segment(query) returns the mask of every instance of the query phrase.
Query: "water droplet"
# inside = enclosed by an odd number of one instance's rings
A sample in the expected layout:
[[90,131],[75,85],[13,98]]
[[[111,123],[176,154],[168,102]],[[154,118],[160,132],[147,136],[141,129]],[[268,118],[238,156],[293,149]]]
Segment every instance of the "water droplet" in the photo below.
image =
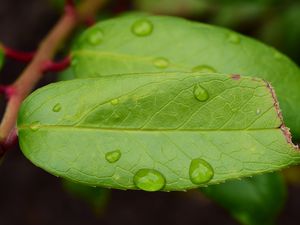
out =
[[206,65],[201,65],[194,67],[192,70],[192,72],[202,72],[213,73],[217,72],[213,67]]
[[283,58],[283,55],[280,53],[276,51],[274,54],[274,58],[279,60]]
[[166,182],[164,177],[161,173],[156,170],[152,169],[140,169],[135,175],[133,179],[134,182],[137,187],[145,191],[151,191],[149,192],[161,190],[165,185]]
[[76,57],[72,57],[71,64],[71,66],[76,66],[78,63],[78,59]]
[[58,103],[54,105],[52,109],[53,112],[59,112],[61,109],[62,108],[60,103]]
[[214,172],[212,166],[206,161],[200,158],[196,158],[198,159],[193,159],[191,162],[189,170],[189,175],[192,183],[197,184],[201,184],[209,182],[213,177],[214,176]]
[[93,45],[97,45],[101,43],[103,39],[103,34],[102,29],[101,31],[98,27],[97,29],[92,30],[88,37],[88,40],[89,44]]
[[206,101],[209,97],[209,95],[207,91],[199,84],[195,84],[193,92],[194,94],[194,96],[197,100],[202,101]]
[[133,33],[134,34],[138,36],[147,36],[151,34],[153,30],[153,24],[147,19],[141,19],[132,24],[131,30]]
[[161,57],[157,57],[159,58],[155,58],[153,61],[154,66],[158,68],[163,69],[167,68],[169,65],[169,63],[168,59]]
[[238,34],[232,33],[228,35],[228,38],[229,42],[234,43],[232,44],[236,44],[240,43],[240,36]]
[[39,121],[34,121],[36,122],[31,123],[30,128],[32,131],[37,131],[40,127],[41,125]]
[[113,105],[115,105],[119,104],[119,99],[114,99],[109,102]]
[[258,116],[261,112],[261,110],[259,109],[258,110],[257,108],[256,113]]
[[121,156],[121,151],[119,150],[113,150],[115,151],[108,152],[105,154],[105,158],[109,163],[113,163],[119,160]]

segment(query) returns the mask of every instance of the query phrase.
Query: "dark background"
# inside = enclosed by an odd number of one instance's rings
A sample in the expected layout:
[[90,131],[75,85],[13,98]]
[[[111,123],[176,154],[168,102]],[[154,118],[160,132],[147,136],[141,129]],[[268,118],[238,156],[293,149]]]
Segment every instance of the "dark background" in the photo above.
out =
[[[163,193],[149,193],[138,191],[124,191],[112,190],[107,204],[100,214],[95,214],[86,202],[69,194],[62,186],[60,179],[49,174],[34,166],[23,155],[17,147],[7,154],[0,167],[0,225],[61,225],[81,225],[85,224],[90,225],[98,224],[105,225],[155,225],[167,224],[178,225],[194,225],[199,224],[214,225],[218,224],[227,225],[237,224],[226,211],[201,195],[199,191]],[[0,41],[6,45],[18,49],[30,51],[36,49],[40,40],[55,23],[59,17],[60,13],[58,9],[53,7],[47,0],[0,0]],[[294,185],[288,185],[288,198],[286,206],[279,217],[278,224],[287,225],[293,225],[300,224],[299,210],[300,206],[300,186]],[[10,84],[21,72],[25,65],[12,60],[7,60],[0,74],[0,84]],[[113,1],[106,10],[117,12],[133,6],[127,1]],[[233,26],[236,30],[249,35],[255,36],[257,29],[256,25],[253,21],[245,26]],[[48,73],[39,85],[43,85],[56,79],[56,75]],[[196,17],[192,15],[193,19],[209,22],[210,15]],[[4,109],[5,100],[1,97],[0,103],[1,115]],[[299,62],[298,54],[293,51],[290,55]],[[299,45],[294,47],[300,52]],[[286,47],[281,50],[286,51]]]

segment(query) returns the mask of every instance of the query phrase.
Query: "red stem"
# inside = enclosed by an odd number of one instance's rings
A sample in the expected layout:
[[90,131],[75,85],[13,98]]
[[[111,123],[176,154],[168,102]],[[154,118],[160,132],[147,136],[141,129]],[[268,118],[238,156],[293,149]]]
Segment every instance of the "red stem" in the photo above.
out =
[[35,54],[35,52],[24,52],[15,50],[6,46],[3,46],[4,52],[6,56],[16,60],[24,62],[28,62],[31,61]]
[[43,68],[43,72],[59,72],[63,70],[64,70],[70,66],[70,62],[71,60],[69,56],[66,57],[62,60],[58,62],[55,62],[51,60],[44,62]]
[[0,92],[1,94],[5,94],[6,98],[9,99],[13,94],[14,96],[15,91],[14,87],[9,85],[8,86],[6,85],[0,85]]

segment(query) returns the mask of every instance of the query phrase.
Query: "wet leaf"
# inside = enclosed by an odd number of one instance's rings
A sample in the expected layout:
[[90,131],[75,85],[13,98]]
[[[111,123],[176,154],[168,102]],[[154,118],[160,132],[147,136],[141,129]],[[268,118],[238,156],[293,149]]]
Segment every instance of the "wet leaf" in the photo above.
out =
[[[276,91],[285,118],[286,124],[290,127],[295,138],[300,138],[300,119],[298,115],[300,110],[300,96],[299,92],[300,78],[300,71],[296,64],[284,55],[272,48],[252,39],[226,29],[172,17],[134,15],[122,17],[101,22],[89,29],[81,35],[72,51],[73,67],[76,76],[80,78],[106,76],[114,74],[177,71],[189,71],[216,72],[260,77],[272,83]],[[101,38],[96,42],[90,41],[101,32]]]
[[36,91],[27,98],[22,105],[18,121],[19,142],[23,153],[36,165],[55,175],[89,185],[125,189],[141,189],[147,191],[162,191],[183,190],[218,183],[231,179],[277,170],[300,162],[300,152],[291,144],[288,130],[282,123],[274,93],[265,81],[255,78],[209,73],[177,73],[161,73],[121,75],[90,79],[77,79],[49,85]]

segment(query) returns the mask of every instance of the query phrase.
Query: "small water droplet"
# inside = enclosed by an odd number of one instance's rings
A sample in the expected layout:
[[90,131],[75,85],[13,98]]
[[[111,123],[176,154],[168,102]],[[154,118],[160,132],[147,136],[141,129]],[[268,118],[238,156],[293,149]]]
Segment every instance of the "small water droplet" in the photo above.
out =
[[147,191],[151,191],[149,192],[161,190],[165,185],[166,182],[164,177],[161,173],[156,170],[152,169],[140,169],[135,175],[133,179],[134,182],[137,187],[142,190]]
[[257,108],[256,113],[258,116],[261,112],[261,110],[259,109],[258,110]]
[[113,150],[115,151],[108,152],[105,154],[105,158],[109,163],[113,163],[118,161],[120,159],[121,155],[121,151],[119,150]]
[[138,36],[147,36],[151,34],[153,30],[153,24],[147,19],[141,19],[132,24],[131,30],[133,33],[134,34]]
[[158,68],[163,69],[167,68],[169,65],[169,63],[168,59],[161,57],[157,57],[159,58],[155,58],[153,61],[154,66]]
[[199,84],[195,84],[193,92],[194,94],[194,96],[197,100],[202,101],[206,101],[209,97],[209,95],[207,91],[198,83]]
[[109,102],[113,105],[118,105],[119,103],[119,99],[114,99]]
[[103,34],[102,29],[101,31],[98,27],[97,29],[92,30],[88,37],[88,40],[89,44],[93,45],[97,45],[101,43],[103,39]]
[[196,158],[198,159],[193,159],[191,162],[189,170],[189,175],[192,183],[197,184],[201,184],[209,182],[213,177],[214,176],[214,172],[212,166],[206,161],[200,158]]
[[192,70],[192,72],[204,72],[211,73],[215,73],[216,71],[213,67],[206,65],[198,65],[200,66],[195,66]]
[[276,51],[274,54],[274,58],[279,60],[283,58],[283,55],[280,53]]
[[72,57],[71,64],[71,66],[76,66],[78,64],[78,60],[77,57]]
[[52,109],[53,112],[59,112],[61,109],[62,108],[60,103],[58,103],[54,105]]
[[30,128],[32,131],[37,131],[40,127],[41,125],[39,121],[34,121],[36,122],[31,123]]
[[228,38],[229,42],[234,43],[232,44],[236,44],[240,43],[240,36],[238,34],[232,33],[228,35]]

